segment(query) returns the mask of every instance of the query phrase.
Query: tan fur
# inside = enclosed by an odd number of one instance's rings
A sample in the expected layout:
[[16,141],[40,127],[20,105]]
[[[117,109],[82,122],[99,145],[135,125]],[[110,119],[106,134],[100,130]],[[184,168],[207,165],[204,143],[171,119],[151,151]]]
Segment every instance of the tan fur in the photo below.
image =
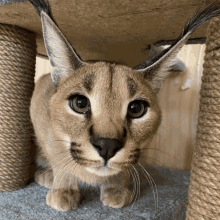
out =
[[[131,201],[131,192],[127,185],[131,181],[128,172],[130,164],[134,164],[136,161],[132,156],[135,149],[139,149],[148,138],[150,140],[157,130],[161,121],[161,112],[155,95],[147,80],[142,75],[138,74],[129,67],[101,62],[96,62],[82,67],[69,74],[67,77],[63,77],[57,88],[53,83],[50,74],[45,75],[38,80],[32,98],[30,111],[40,153],[38,159],[49,165],[51,169],[50,172],[46,172],[38,171],[35,177],[36,181],[48,187],[52,184],[52,188],[47,197],[47,204],[58,210],[64,211],[72,208],[76,208],[79,202],[78,183],[83,182],[94,185],[101,184],[101,201],[107,206],[118,208],[128,205]],[[100,137],[111,138],[116,138],[123,133],[123,128],[126,128],[127,134],[125,145],[119,152],[108,161],[107,167],[103,167],[103,159],[99,155],[90,142],[89,129],[92,125],[94,128],[94,133]],[[75,93],[80,93],[88,97],[91,103],[91,109],[92,115],[90,120],[85,119],[85,115],[74,112],[68,105],[68,96]],[[128,104],[138,98],[142,98],[148,101],[150,104],[148,111],[142,118],[132,120],[129,125],[126,119]],[[80,148],[84,161],[83,165],[79,164],[71,157],[70,150],[70,142],[75,142],[81,145]],[[138,88],[134,97],[129,98],[129,91],[127,79],[129,77],[134,80]],[[93,85],[90,93],[83,87],[83,79],[93,73]],[[53,184],[51,179],[54,175]]]

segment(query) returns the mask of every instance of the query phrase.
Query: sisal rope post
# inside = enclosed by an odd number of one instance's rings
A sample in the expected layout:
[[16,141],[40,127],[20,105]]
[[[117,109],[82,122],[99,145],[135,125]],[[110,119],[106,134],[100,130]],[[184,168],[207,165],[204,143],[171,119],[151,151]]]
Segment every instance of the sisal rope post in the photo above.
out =
[[25,185],[29,179],[30,159],[30,153],[31,141],[33,134],[33,130],[30,119],[29,114],[30,101],[34,86],[34,78],[36,58],[36,45],[35,34],[16,26],[0,24],[0,192],[14,190],[19,188]]
[[206,219],[215,220],[220,219],[220,18],[215,18],[210,23],[207,34],[204,66],[200,96],[200,108],[197,128],[196,145],[194,150],[188,194],[188,201],[186,215],[186,220],[208,220]]

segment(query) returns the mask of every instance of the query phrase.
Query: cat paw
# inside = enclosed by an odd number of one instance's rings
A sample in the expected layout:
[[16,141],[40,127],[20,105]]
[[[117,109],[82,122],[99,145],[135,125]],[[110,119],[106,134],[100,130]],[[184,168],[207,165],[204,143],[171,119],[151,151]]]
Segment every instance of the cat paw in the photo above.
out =
[[35,174],[34,178],[37,183],[44,186],[48,188],[51,188],[53,183],[53,173],[51,169],[50,170],[44,169],[38,169]]
[[101,200],[104,206],[108,206],[114,208],[121,208],[130,204],[131,200],[132,193],[129,189],[125,188],[121,189],[113,188],[105,188],[101,193]]
[[78,191],[70,189],[55,189],[50,191],[49,191],[46,197],[46,204],[55,209],[59,211],[67,211],[73,208],[77,208],[80,201],[80,194]]

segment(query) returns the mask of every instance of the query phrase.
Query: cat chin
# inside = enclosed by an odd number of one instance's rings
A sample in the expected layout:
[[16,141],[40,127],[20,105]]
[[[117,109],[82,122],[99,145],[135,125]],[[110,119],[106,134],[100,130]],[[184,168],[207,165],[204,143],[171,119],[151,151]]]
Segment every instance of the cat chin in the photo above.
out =
[[106,167],[98,168],[91,167],[87,167],[86,170],[91,173],[94,174],[98,175],[99,176],[110,176],[115,175],[120,172],[119,171],[119,170],[114,169]]

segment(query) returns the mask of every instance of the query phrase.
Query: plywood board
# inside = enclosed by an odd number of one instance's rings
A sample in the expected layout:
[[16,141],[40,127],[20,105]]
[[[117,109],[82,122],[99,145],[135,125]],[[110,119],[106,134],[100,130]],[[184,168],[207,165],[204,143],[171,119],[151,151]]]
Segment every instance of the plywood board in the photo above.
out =
[[[179,1],[175,0],[119,0],[63,0],[50,0],[52,10],[54,17],[60,28],[72,44],[80,56],[85,60],[104,60],[121,62],[130,66],[134,66],[148,57],[144,52],[148,45],[163,40],[174,40],[181,32],[185,22],[191,17],[198,7],[202,5],[205,1],[195,0],[183,0]],[[19,26],[37,33],[38,54],[46,54],[43,43],[40,19],[30,3],[28,2],[22,2],[18,3],[0,5],[0,23],[5,23]],[[194,33],[192,38],[204,37],[206,32],[207,24]]]

